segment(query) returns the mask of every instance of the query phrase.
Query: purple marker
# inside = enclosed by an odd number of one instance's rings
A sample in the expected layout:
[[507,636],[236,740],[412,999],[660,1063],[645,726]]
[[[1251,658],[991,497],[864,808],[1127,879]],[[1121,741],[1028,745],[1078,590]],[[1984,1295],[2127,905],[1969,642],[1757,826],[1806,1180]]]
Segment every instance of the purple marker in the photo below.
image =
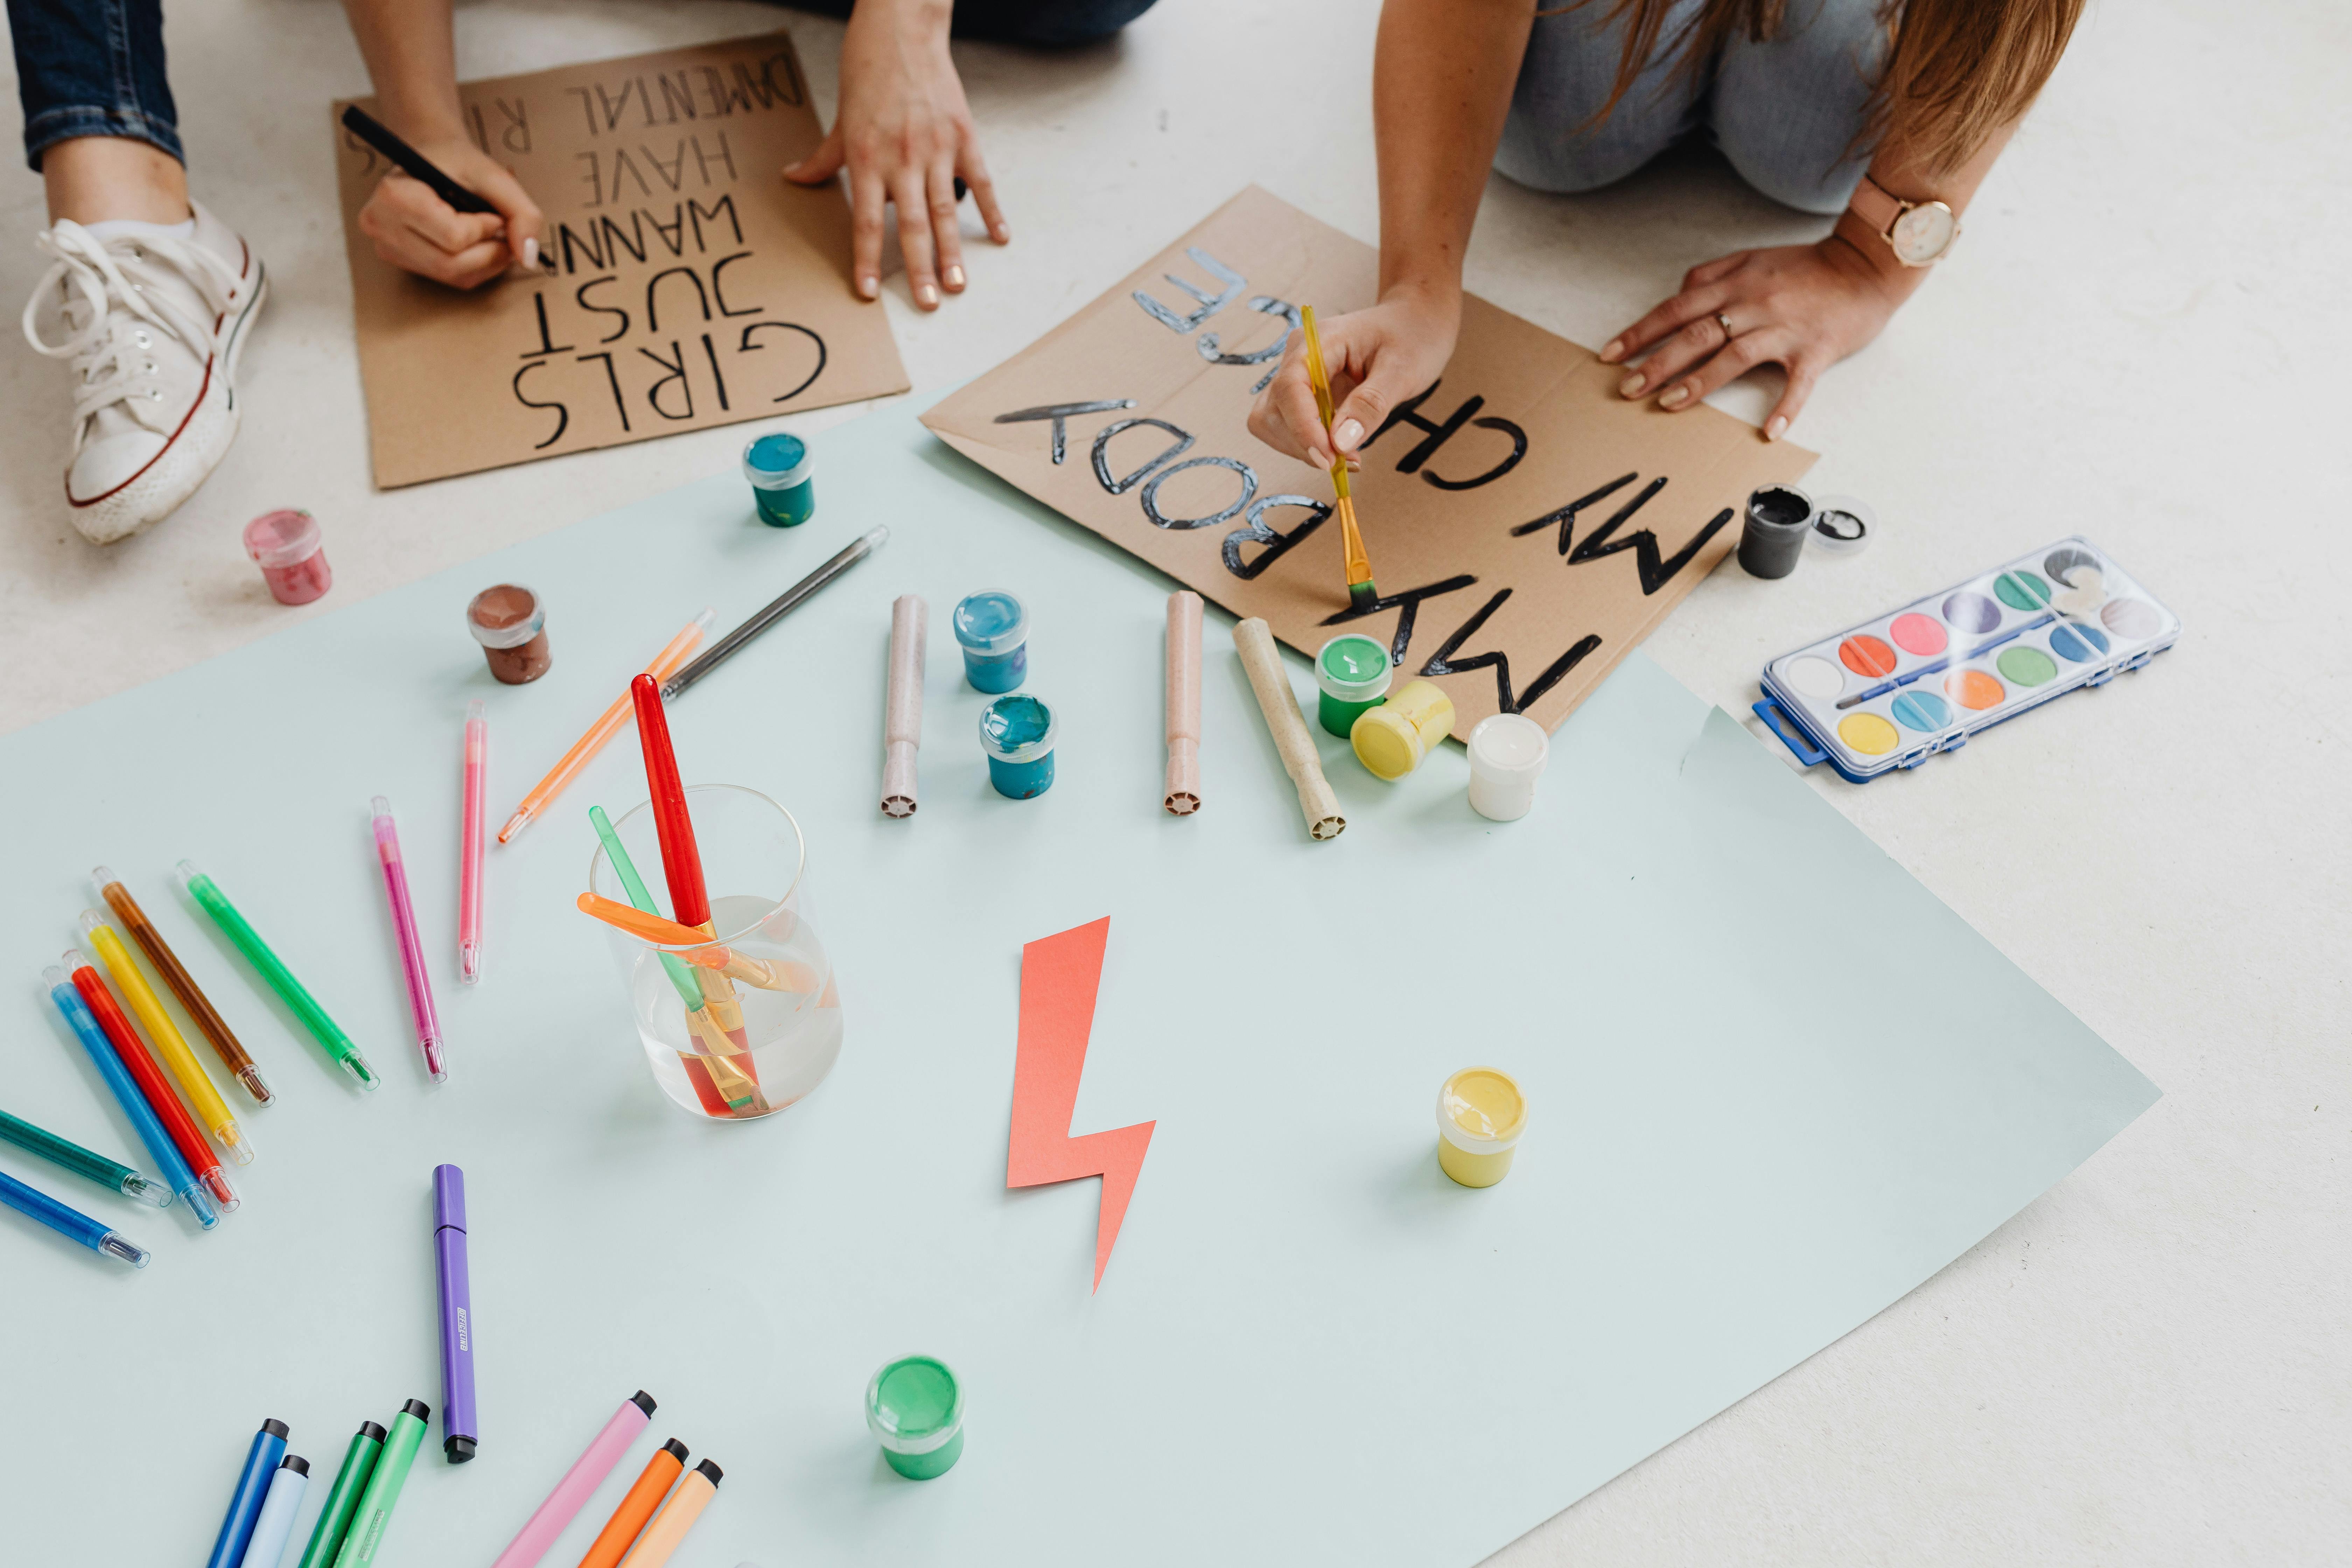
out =
[[443,1163],[434,1168],[435,1245],[439,1287],[445,1455],[450,1464],[463,1463],[476,1456],[478,1436],[474,1373],[474,1344],[470,1299],[464,1175],[460,1167]]

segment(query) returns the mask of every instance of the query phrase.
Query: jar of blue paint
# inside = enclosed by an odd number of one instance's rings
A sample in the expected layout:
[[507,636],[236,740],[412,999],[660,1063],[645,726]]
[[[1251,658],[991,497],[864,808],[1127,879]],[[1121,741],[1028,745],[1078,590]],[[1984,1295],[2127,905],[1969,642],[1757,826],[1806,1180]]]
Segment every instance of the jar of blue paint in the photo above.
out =
[[760,516],[766,524],[777,528],[795,527],[808,521],[814,513],[813,458],[805,442],[794,435],[778,432],[758,437],[746,447],[742,460],[743,472],[751,483]]
[[1047,704],[1031,693],[1019,693],[997,698],[982,712],[980,722],[981,741],[989,763],[992,784],[1000,794],[1013,799],[1029,799],[1045,792],[1054,782],[1056,717]]
[[1009,592],[987,591],[970,595],[956,605],[951,618],[952,629],[962,652],[968,681],[976,689],[990,693],[1009,692],[1024,683],[1027,668],[1025,647],[1030,620],[1024,604]]

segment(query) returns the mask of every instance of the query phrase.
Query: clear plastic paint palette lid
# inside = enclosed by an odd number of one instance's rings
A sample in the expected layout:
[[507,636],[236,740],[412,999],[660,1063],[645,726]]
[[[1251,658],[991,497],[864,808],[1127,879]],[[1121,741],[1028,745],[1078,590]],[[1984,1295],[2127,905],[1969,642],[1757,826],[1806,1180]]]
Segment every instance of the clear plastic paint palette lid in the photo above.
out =
[[1012,593],[1002,591],[984,591],[968,595],[957,604],[951,616],[952,629],[961,647],[983,657],[1008,653],[1025,643],[1029,619],[1024,604]]
[[501,584],[481,591],[468,605],[467,616],[468,629],[476,641],[487,648],[499,649],[518,647],[531,641],[544,628],[545,605],[532,590],[517,584]]
[[1866,549],[1878,526],[1874,508],[1857,498],[1835,494],[1817,500],[1809,546],[1832,553],[1853,554]]
[[946,1363],[934,1357],[918,1354],[900,1357],[880,1367],[870,1381],[866,1395],[866,1418],[869,1428],[883,1446],[899,1454],[919,1455],[938,1450],[958,1436],[964,1415],[964,1394],[960,1382]]
[[311,557],[320,550],[321,532],[312,515],[300,510],[279,510],[256,518],[243,530],[243,543],[250,557],[263,568],[273,569],[295,565]]
[[1328,641],[1318,653],[1315,667],[1319,689],[1339,701],[1366,702],[1387,693],[1394,672],[1386,648],[1375,639],[1360,634],[1347,634]]
[[989,704],[980,718],[980,734],[984,750],[990,757],[1011,763],[1033,762],[1053,751],[1058,720],[1048,705],[1030,693],[1021,692],[1000,697]]
[[804,440],[788,433],[777,432],[759,437],[747,445],[741,460],[746,479],[757,489],[782,490],[794,488],[809,480],[814,459]]

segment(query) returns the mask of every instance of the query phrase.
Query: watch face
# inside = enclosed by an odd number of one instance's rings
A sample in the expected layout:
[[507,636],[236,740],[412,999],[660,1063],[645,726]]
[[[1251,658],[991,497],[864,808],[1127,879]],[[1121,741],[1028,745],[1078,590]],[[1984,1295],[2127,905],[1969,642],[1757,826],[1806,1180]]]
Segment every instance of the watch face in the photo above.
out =
[[1907,266],[1925,266],[1938,259],[1957,235],[1957,220],[1948,206],[1939,202],[1919,205],[1904,213],[1895,223],[1889,237],[1897,258]]

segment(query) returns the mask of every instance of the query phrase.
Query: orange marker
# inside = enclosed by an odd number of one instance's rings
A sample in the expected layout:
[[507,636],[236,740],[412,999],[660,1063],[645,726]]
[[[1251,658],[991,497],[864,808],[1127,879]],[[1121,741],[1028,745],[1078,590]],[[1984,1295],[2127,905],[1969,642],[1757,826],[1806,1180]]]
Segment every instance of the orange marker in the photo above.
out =
[[740,955],[725,945],[709,942],[709,928],[692,928],[595,894],[583,892],[575,899],[578,909],[635,937],[666,947],[681,947],[690,943],[704,943],[692,951],[675,954],[692,965],[721,973],[765,990],[815,990],[813,972],[797,963],[771,963]]
[[714,1496],[722,1473],[719,1466],[707,1459],[686,1476],[625,1560],[620,1568],[663,1568]]
[[[523,829],[632,716],[632,699],[625,690],[527,795],[498,834],[498,843],[506,844]],[[715,616],[715,611],[707,609],[671,640],[645,669],[657,680],[664,680],[684,665]]]
[[652,1457],[582,1560],[578,1568],[616,1568],[683,1468],[688,1449],[674,1438],[669,1440]]

